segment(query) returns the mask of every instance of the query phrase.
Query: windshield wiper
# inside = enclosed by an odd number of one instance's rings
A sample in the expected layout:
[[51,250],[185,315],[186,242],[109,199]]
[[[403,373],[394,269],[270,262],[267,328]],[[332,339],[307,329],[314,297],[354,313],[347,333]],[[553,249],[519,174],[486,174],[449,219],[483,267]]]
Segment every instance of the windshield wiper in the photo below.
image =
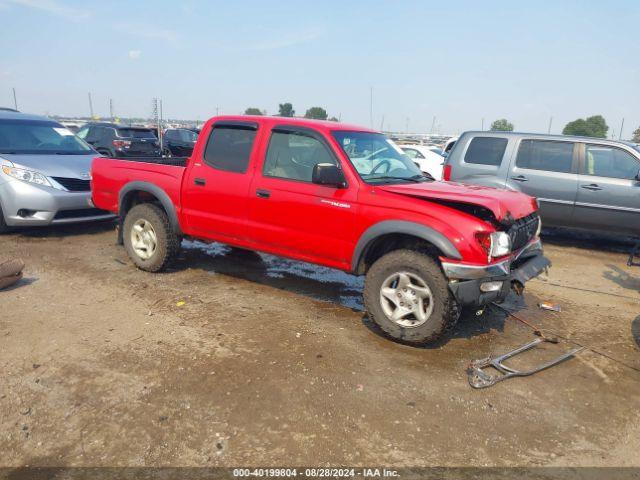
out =
[[408,177],[383,176],[378,176],[369,178],[368,180],[394,180],[407,181],[417,183],[421,183],[425,178],[427,178],[422,175],[414,175],[416,176]]

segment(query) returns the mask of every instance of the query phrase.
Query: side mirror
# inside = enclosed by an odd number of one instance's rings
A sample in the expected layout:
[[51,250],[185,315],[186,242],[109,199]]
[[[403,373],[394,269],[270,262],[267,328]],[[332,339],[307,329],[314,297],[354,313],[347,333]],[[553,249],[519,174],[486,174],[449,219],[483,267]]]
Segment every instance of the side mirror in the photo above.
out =
[[332,186],[338,188],[344,188],[346,185],[345,178],[340,168],[333,164],[327,163],[319,163],[314,166],[312,176],[312,182],[319,185]]

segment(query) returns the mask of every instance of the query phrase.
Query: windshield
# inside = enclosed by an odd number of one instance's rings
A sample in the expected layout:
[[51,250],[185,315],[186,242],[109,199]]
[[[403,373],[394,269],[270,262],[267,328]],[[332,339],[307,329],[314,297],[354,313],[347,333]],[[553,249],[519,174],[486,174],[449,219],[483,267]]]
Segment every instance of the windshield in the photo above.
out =
[[118,136],[126,138],[145,138],[154,139],[155,135],[154,131],[150,129],[143,129],[123,128],[119,128],[118,131]]
[[11,154],[61,154],[76,155],[89,154],[94,152],[86,143],[77,137],[69,130],[56,122],[35,120],[0,119],[0,153]]
[[335,131],[333,135],[364,181],[372,184],[413,181],[421,181],[426,179],[412,160],[392,141],[382,134],[365,132]]

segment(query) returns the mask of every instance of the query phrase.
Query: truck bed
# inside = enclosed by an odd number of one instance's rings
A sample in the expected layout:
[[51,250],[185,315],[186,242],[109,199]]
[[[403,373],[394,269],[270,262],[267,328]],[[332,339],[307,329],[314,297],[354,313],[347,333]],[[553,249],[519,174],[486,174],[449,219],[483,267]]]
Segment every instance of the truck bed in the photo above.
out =
[[166,193],[178,212],[181,204],[181,192],[182,178],[189,158],[183,157],[143,157],[117,158],[97,157],[93,160],[91,169],[92,179],[91,183],[92,193],[92,200],[96,207],[113,212],[118,213],[121,192],[126,188],[132,188],[138,185],[144,184],[157,187]]

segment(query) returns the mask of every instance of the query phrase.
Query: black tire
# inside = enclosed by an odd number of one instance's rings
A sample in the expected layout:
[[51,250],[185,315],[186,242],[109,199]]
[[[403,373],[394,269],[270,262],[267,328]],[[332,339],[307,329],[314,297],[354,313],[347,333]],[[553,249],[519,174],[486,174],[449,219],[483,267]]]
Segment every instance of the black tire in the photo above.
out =
[[1,205],[0,206],[0,234],[7,233],[11,231],[11,228],[6,224],[4,216]]
[[[364,290],[364,304],[370,319],[384,332],[392,338],[404,343],[423,345],[434,342],[439,339],[451,328],[456,324],[460,314],[460,308],[448,286],[448,282],[436,261],[428,255],[412,250],[401,249],[390,252],[379,259],[372,265],[366,276]],[[385,312],[382,305],[381,290],[385,281],[394,275],[401,272],[405,272],[416,276],[424,282],[431,292],[433,300],[433,309],[425,322],[416,326],[404,326],[400,325],[390,318]],[[416,317],[410,314],[408,318],[413,322]]]
[[[123,238],[126,251],[130,258],[135,264],[140,269],[151,272],[157,272],[165,269],[178,252],[180,247],[180,239],[173,230],[169,221],[168,217],[163,209],[153,204],[146,203],[134,206],[126,215],[123,228]],[[132,240],[132,231],[135,224],[140,221],[145,221],[150,223],[157,239],[155,249],[149,258],[143,258],[138,254],[134,248]]]

